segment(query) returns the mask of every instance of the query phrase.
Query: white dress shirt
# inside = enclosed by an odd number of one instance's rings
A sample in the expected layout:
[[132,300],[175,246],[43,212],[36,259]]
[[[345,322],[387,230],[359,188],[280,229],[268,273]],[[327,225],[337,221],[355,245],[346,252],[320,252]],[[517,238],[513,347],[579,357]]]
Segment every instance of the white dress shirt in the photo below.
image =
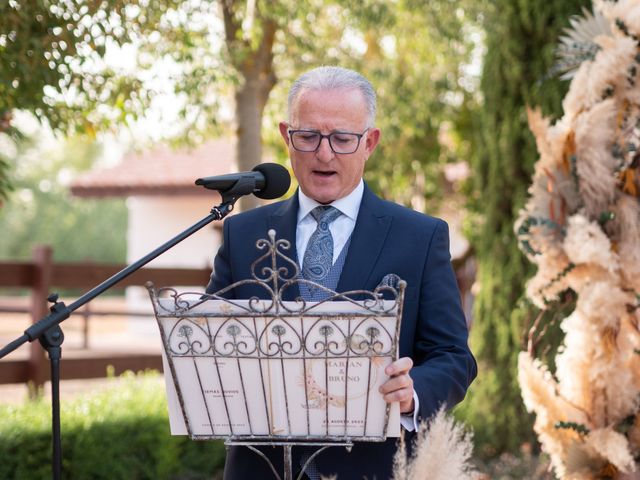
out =
[[[354,229],[364,190],[364,184],[361,179],[360,182],[352,192],[346,196],[329,204],[340,211],[342,215],[338,216],[334,221],[330,223],[329,228],[334,242],[333,259],[334,264],[352,233]],[[298,254],[298,263],[302,268],[304,253],[311,236],[317,227],[317,223],[310,212],[318,206],[323,205],[304,194],[301,189],[298,189],[299,210],[298,211],[296,233],[296,247]]]
[[[364,190],[364,183],[362,178],[355,189],[348,195],[329,204],[343,213],[328,225],[333,238],[334,246],[332,264],[336,261],[354,229]],[[304,194],[301,189],[298,189],[299,208],[297,217],[296,236],[296,246],[299,264],[302,269],[304,254],[310,238],[317,227],[317,222],[310,213],[316,207],[322,205]],[[415,405],[413,415],[402,414],[400,418],[402,426],[408,431],[414,431],[418,429],[418,413],[419,405],[417,395],[414,390],[413,396]]]

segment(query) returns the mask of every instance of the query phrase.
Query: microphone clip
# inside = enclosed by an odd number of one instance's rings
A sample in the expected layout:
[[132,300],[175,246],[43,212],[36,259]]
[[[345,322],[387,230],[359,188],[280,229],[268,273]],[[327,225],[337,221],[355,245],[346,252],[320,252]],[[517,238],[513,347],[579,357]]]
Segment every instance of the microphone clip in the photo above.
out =
[[[231,187],[223,191],[218,190],[224,203],[230,203],[234,204],[239,198],[246,195],[253,194],[256,189],[256,179],[250,176],[241,176]],[[208,187],[204,185],[206,189]]]
[[[240,175],[236,178],[230,179],[225,179],[227,185],[223,185],[227,188],[221,188],[220,182],[209,181],[209,178],[203,178],[196,180],[196,185],[200,185],[207,189],[218,191],[222,199],[224,204],[233,204],[242,196],[254,193],[257,187],[255,177],[251,175]],[[226,177],[226,175],[221,177],[209,177],[215,180]]]

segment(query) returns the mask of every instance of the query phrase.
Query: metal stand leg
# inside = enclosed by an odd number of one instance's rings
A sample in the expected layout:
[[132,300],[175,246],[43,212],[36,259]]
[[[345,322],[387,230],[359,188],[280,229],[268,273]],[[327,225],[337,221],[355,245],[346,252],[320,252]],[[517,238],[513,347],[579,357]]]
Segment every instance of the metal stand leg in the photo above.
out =
[[243,441],[234,441],[229,439],[224,442],[227,448],[232,445],[245,447],[257,454],[266,461],[274,475],[275,480],[294,480],[293,475],[292,447],[313,447],[318,449],[305,461],[299,474],[295,480],[301,480],[304,476],[307,468],[316,456],[328,448],[342,446],[350,453],[353,443],[349,441],[343,442],[299,442],[295,443],[289,442],[264,442],[263,445],[277,445],[283,447],[283,477],[280,476],[268,457],[256,447],[259,443],[247,443]]
[[60,397],[59,393],[60,379],[60,370],[61,348],[64,338],[63,333],[59,325],[55,325],[42,334],[39,341],[48,353],[51,365],[52,425],[52,440],[53,444],[52,457],[52,476],[54,480],[61,480],[62,460],[60,417]]
[[220,220],[232,211],[234,204],[239,196],[255,191],[255,182],[244,181],[222,193],[223,203],[211,209],[210,214],[145,256],[114,275],[84,294],[68,307],[62,302],[58,302],[58,294],[53,294],[48,297],[48,301],[55,304],[50,308],[51,313],[26,329],[24,334],[0,349],[0,358],[4,357],[15,350],[28,341],[32,342],[39,339],[43,347],[48,351],[51,364],[53,457],[52,465],[53,480],[61,479],[62,461],[60,418],[59,391],[61,347],[64,337],[59,325],[63,321],[69,318],[70,314],[95,298],[157,257],[215,220]]
[[292,445],[288,444],[283,447],[284,464],[283,469],[284,467],[284,480],[293,480],[292,463]]

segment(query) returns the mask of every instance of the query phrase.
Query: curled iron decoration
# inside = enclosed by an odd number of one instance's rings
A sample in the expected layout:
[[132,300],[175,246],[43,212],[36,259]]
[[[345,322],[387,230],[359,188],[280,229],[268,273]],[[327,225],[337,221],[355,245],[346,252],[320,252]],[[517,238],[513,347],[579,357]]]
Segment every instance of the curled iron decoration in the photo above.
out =
[[266,313],[272,311],[274,306],[277,302],[276,297],[276,293],[272,290],[266,286],[264,287],[271,293],[270,300],[265,301],[255,296],[249,299],[249,307],[250,311],[258,313]]
[[[191,369],[200,385],[200,395],[205,398],[206,379],[201,374],[209,371],[218,378],[225,408],[214,411],[204,402],[209,421],[220,413],[228,419],[231,440],[252,443],[258,440],[279,441],[294,444],[298,441],[349,441],[355,439],[379,441],[385,440],[389,411],[386,407],[382,430],[372,430],[367,422],[371,388],[379,383],[380,370],[387,360],[397,358],[400,319],[406,284],[393,274],[386,275],[374,291],[360,290],[338,293],[302,278],[297,262],[286,256],[292,244],[284,239],[276,240],[274,231],[269,231],[268,238],[256,241],[260,257],[252,263],[249,277],[210,294],[198,292],[178,292],[172,288],[154,289],[152,284],[146,284],[151,296],[177,394],[191,439],[228,438],[228,431],[203,431],[185,409],[186,390],[178,383],[177,366]],[[363,431],[354,435],[347,431],[346,420],[355,407],[353,399],[365,398]],[[289,289],[303,284],[327,293],[327,298],[317,303],[298,298],[293,303],[281,299],[297,297]],[[314,408],[328,426],[330,418],[344,421],[344,433],[330,435],[327,428],[312,434]],[[292,431],[290,408],[300,408],[306,409],[307,434],[299,434]],[[279,421],[287,421],[286,436],[272,427],[275,417],[270,405],[272,396],[282,403]],[[260,415],[266,415],[267,431],[261,434],[262,424],[255,424],[256,410],[250,408],[249,396],[257,396]],[[299,380],[304,383],[304,399],[292,394],[289,376],[297,376]],[[227,403],[232,397],[226,394],[230,387],[228,382],[239,387],[238,391],[240,406],[231,408]],[[238,286],[256,292],[253,298],[239,300],[225,297],[239,296]],[[233,379],[228,375],[222,376],[220,368],[225,360],[231,360]],[[330,377],[337,369],[344,365],[344,375]],[[259,384],[253,385],[247,379],[259,374]],[[275,367],[279,380],[272,384],[271,373]],[[248,430],[238,429],[234,426],[247,422]],[[345,382],[333,385],[330,391],[329,382]],[[384,282],[387,277],[393,277],[393,282]]]
[[[186,292],[180,293],[175,289],[170,287],[162,287],[157,290],[156,293],[157,298],[173,298],[173,309],[166,308],[162,303],[158,303],[159,309],[169,314],[173,315],[187,312],[195,306],[194,303],[189,301],[184,298],[187,294]],[[154,285],[149,282],[147,284],[147,289],[152,289]]]
[[233,356],[246,357],[251,356],[257,352],[257,340],[252,330],[235,317],[232,317],[223,322],[213,335],[213,342],[214,354],[222,356]]
[[193,334],[193,329],[189,326],[183,325],[178,330],[178,336],[181,337],[189,337]]
[[[294,302],[283,303],[282,307],[284,311],[294,314],[311,314],[320,306],[333,301],[345,301],[364,309],[370,312],[380,314],[392,314],[398,307],[400,300],[399,292],[392,287],[385,286],[376,288],[373,292],[364,290],[356,290],[339,293],[329,289],[323,286],[302,278],[295,278],[283,284],[280,289],[281,294],[287,289],[303,283],[314,289],[328,293],[329,297],[317,302],[308,302],[299,296]],[[391,292],[394,298],[386,303],[382,295],[384,291]]]
[[[285,239],[276,239],[274,230],[269,230],[267,239],[259,239],[255,245],[262,253],[251,265],[251,278],[236,282],[214,293],[186,292],[178,293],[175,289],[164,287],[154,292],[152,284],[148,283],[147,288],[152,296],[173,298],[172,308],[165,303],[156,302],[158,316],[172,316],[178,314],[184,316],[194,315],[193,309],[209,300],[218,300],[223,301],[250,315],[284,312],[293,315],[310,315],[321,306],[329,302],[340,301],[348,302],[359,308],[372,313],[393,315],[402,301],[407,282],[399,280],[392,286],[385,284],[380,285],[372,291],[360,290],[338,293],[314,282],[301,278],[298,263],[284,254],[291,249],[291,242]],[[309,302],[299,297],[293,302],[283,302],[282,297],[287,290],[304,283],[310,288],[327,293],[327,298],[319,302]],[[264,295],[254,296],[246,301],[242,301],[226,298],[234,289],[249,285],[254,286],[264,291]]]
[[180,318],[171,329],[168,336],[169,349],[172,354],[178,356],[205,355],[212,350],[212,346],[210,342],[210,337],[203,327],[191,319],[185,318]]
[[393,334],[387,330],[381,322],[376,317],[368,317],[359,321],[353,330],[351,335],[352,339],[350,346],[352,352],[359,355],[376,356],[390,355],[393,351],[394,347],[394,341]]
[[[348,349],[348,336],[340,326],[338,322],[328,317],[319,317],[313,324],[305,336],[305,348],[306,352],[313,356],[322,354],[327,355],[336,355],[334,356],[344,355]],[[312,341],[312,345],[308,344]]]
[[[278,284],[299,276],[299,269],[297,263],[283,253],[291,249],[291,243],[285,239],[276,239],[276,232],[272,229],[268,231],[268,239],[259,239],[256,243],[256,247],[260,250],[268,250],[252,263],[251,268],[252,276],[256,281],[271,282],[273,286],[273,291],[279,291]],[[263,266],[260,270],[259,266],[265,259],[270,259],[269,266]],[[278,267],[278,259],[284,260],[285,265]]]
[[269,322],[265,322],[265,326],[260,335],[258,342],[259,352],[267,357],[281,356],[285,355],[292,356],[301,352],[303,347],[303,340],[297,330],[284,318],[277,317]]
[[380,336],[380,331],[375,327],[368,327],[366,330],[366,337],[361,340],[358,344],[358,347],[363,350],[368,354],[378,354],[378,355],[382,353],[383,343],[376,339]]
[[[262,281],[253,279],[255,280],[242,280],[234,283],[214,293],[209,293],[202,295],[202,301],[197,304],[210,300],[219,300],[235,306],[239,309],[248,313],[266,313],[272,310],[276,304],[276,300],[277,296],[275,291],[266,283]],[[232,299],[226,298],[226,294],[243,285],[251,285],[259,287],[266,291],[265,297],[261,298],[254,296],[248,299],[248,306]]]

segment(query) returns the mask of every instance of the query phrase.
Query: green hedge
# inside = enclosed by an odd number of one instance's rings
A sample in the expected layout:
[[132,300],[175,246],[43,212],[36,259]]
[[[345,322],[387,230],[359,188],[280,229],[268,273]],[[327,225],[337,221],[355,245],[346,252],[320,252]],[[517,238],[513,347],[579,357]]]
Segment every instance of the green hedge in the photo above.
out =
[[[156,374],[147,373],[142,375],[127,374],[107,389],[61,404],[61,419],[63,462],[63,479],[107,479],[111,480],[156,479],[211,479],[223,469],[225,451],[222,442],[193,442],[185,436],[170,436],[164,389]],[[44,399],[17,406],[0,405],[0,479],[51,479],[51,426],[50,403]]]

